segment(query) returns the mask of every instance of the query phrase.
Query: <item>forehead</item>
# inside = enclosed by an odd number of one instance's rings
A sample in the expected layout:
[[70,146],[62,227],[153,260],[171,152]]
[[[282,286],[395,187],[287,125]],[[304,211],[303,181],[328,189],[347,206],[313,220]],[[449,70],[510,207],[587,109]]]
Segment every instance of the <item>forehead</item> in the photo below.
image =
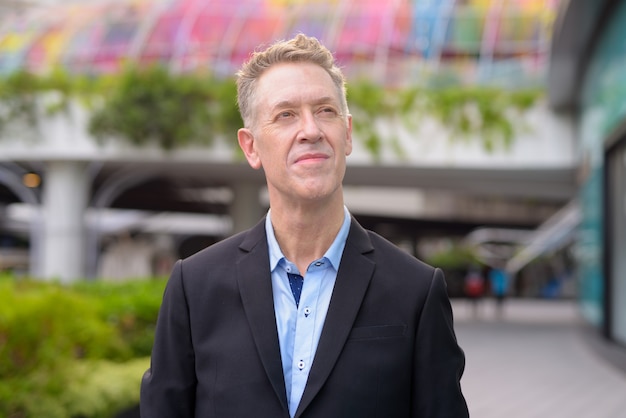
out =
[[312,63],[280,63],[274,65],[265,71],[258,80],[257,93],[260,102],[272,107],[282,103],[291,102],[300,103],[304,101],[318,101],[322,99],[327,101],[340,102],[338,90],[329,74],[321,67]]

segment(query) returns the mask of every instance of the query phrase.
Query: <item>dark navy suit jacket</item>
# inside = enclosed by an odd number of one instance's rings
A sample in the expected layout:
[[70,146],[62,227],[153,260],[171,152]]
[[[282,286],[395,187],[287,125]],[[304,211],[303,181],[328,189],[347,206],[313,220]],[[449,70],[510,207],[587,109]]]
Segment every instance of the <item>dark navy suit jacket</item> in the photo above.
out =
[[[469,416],[460,385],[465,359],[454,334],[451,309],[442,272],[419,261],[376,234],[363,229],[353,218],[325,323],[303,396],[295,417],[308,418],[461,418]],[[140,409],[143,418],[201,417],[206,418],[289,418],[273,302],[266,234],[263,221],[253,228],[214,245],[176,264],[166,288],[157,324],[151,364],[142,381]]]

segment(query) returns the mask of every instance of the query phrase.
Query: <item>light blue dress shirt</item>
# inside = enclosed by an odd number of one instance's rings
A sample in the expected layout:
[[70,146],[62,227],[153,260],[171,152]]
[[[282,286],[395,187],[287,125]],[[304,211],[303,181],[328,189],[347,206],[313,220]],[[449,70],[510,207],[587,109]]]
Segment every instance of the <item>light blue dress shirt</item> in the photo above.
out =
[[[323,257],[314,261],[309,265],[305,274],[300,273],[296,265],[286,259],[276,239],[271,222],[271,210],[267,214],[265,226],[267,235],[275,313],[290,416],[294,416],[302,396],[324,324],[341,259],[350,227],[351,217],[348,211],[344,206],[344,221],[335,239]],[[297,308],[289,283],[287,272],[305,276],[299,305]]]

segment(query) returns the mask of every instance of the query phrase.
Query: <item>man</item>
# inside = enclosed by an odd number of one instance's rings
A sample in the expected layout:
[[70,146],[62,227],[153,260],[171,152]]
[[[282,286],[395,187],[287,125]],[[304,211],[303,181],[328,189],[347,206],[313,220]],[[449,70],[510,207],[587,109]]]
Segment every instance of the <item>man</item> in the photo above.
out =
[[264,170],[271,208],[264,220],[251,229],[212,246],[176,264],[166,288],[157,326],[151,366],[142,380],[141,411],[142,417],[351,418],[468,417],[467,407],[459,386],[465,358],[455,339],[450,305],[441,271],[424,264],[358,224],[344,206],[342,187],[346,158],[352,150],[352,120],[347,107],[344,78],[329,51],[315,39],[300,35],[254,54],[238,73],[238,102],[245,127],[238,131],[238,142],[252,168]]
[[504,303],[507,295],[509,279],[508,274],[505,268],[506,266],[504,261],[498,260],[490,270],[488,275],[492,292],[496,300],[496,314],[498,318],[502,318],[504,311]]

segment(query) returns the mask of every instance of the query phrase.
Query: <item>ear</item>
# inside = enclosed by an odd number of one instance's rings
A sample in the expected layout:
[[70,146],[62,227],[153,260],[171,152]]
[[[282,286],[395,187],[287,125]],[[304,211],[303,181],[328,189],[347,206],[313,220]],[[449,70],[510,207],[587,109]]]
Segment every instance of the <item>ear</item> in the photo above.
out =
[[255,143],[255,139],[253,133],[249,129],[245,128],[240,128],[237,133],[238,141],[239,145],[243,152],[250,166],[255,169],[261,169],[261,161],[256,150]]
[[347,156],[351,154],[352,150],[352,115],[348,114],[347,121],[346,140],[345,155]]

